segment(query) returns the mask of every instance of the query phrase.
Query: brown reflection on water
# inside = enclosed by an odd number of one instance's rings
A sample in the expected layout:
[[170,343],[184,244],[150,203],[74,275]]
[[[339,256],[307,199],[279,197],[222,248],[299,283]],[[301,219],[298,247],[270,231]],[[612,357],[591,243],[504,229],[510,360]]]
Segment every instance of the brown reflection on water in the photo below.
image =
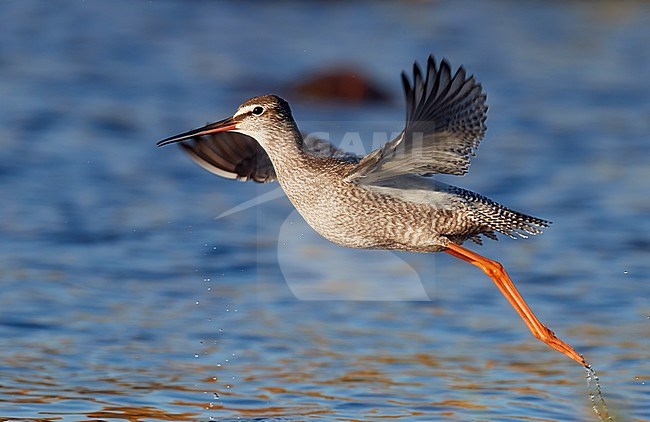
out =
[[[482,359],[474,357],[466,347],[453,356],[416,351],[400,352],[398,346],[409,341],[424,345],[429,344],[419,333],[405,333],[397,339],[380,339],[378,347],[367,347],[362,351],[347,347],[358,330],[346,330],[340,337],[338,328],[330,337],[305,331],[303,347],[272,358],[254,346],[238,353],[241,358],[225,367],[216,366],[215,362],[175,362],[172,366],[155,369],[133,369],[97,365],[82,373],[63,379],[65,371],[59,361],[43,358],[38,366],[38,375],[17,372],[0,386],[0,404],[26,405],[44,417],[36,420],[48,421],[71,415],[100,419],[189,421],[209,415],[215,418],[283,417],[302,418],[320,415],[336,415],[348,406],[356,406],[354,412],[372,419],[408,417],[435,418],[453,420],[467,411],[488,412],[494,409],[482,399],[485,392],[512,399],[534,397],[542,401],[558,402],[557,387],[564,386],[563,391],[577,390],[579,398],[584,377],[580,367],[566,364],[564,357],[525,337],[521,341],[503,345],[503,349],[494,353],[504,359]],[[577,338],[594,350],[608,341],[611,331],[586,327],[581,332],[590,335]],[[642,342],[626,339],[619,343],[618,351],[629,345],[629,350],[620,356],[612,356],[612,361],[641,358]],[[27,369],[30,356],[3,360],[2,364]],[[86,402],[84,413],[78,413],[79,405],[65,414],[66,401]],[[592,416],[585,387],[584,418]],[[76,377],[92,380],[82,385],[70,386]],[[638,384],[650,378],[647,373],[635,373]],[[112,374],[92,379],[91,373]],[[639,324],[639,338],[647,328]],[[529,407],[537,409],[545,404],[533,403]],[[495,399],[495,408],[505,405]],[[61,379],[48,375],[59,372]],[[608,394],[605,376],[604,395]],[[449,390],[458,393],[449,397]],[[597,370],[599,362],[592,361]]]
[[[467,399],[439,399],[438,393],[427,390],[427,382],[431,379],[443,379],[455,389],[480,391],[486,389],[485,385],[464,383],[471,373],[479,374],[495,364],[491,362],[484,366],[472,366],[466,363],[460,373],[462,377],[453,374],[453,370],[446,366],[436,357],[420,353],[393,355],[352,356],[348,354],[322,350],[311,352],[311,359],[302,361],[285,359],[283,365],[263,368],[252,366],[241,368],[246,375],[240,379],[247,383],[259,383],[274,384],[259,387],[264,392],[254,397],[259,400],[278,401],[307,402],[306,398],[315,399],[307,408],[294,406],[283,408],[285,413],[275,413],[281,408],[245,408],[234,405],[221,405],[219,409],[228,410],[243,415],[272,416],[329,414],[328,402],[350,403],[366,406],[367,416],[376,419],[386,419],[406,417],[421,417],[432,414],[453,420],[461,409],[478,411],[490,409],[487,405]],[[546,397],[543,392],[532,387],[522,387],[518,384],[497,387],[497,391],[515,391],[519,394]],[[240,397],[237,384],[222,396],[225,404],[232,398]],[[361,391],[369,396],[354,396]],[[415,410],[419,407],[424,407],[429,411]],[[392,378],[397,373],[404,379]],[[317,390],[308,389],[314,386],[322,386]],[[392,391],[400,392],[393,398]],[[466,360],[459,357],[459,361]]]
[[[427,379],[444,379],[448,386],[458,390],[479,391],[486,388],[481,383],[467,383],[473,373],[479,374],[494,364],[473,365],[458,358],[463,367],[458,377],[451,371],[461,367],[422,353],[394,355],[353,355],[325,350],[310,350],[311,359],[299,356],[271,366],[250,362],[236,368],[238,382],[227,386],[216,377],[205,374],[218,374],[214,365],[182,365],[185,377],[194,375],[198,383],[189,388],[187,384],[177,385],[174,375],[157,375],[161,381],[136,382],[117,376],[98,378],[96,386],[61,387],[48,376],[42,380],[22,378],[13,380],[12,384],[24,384],[25,388],[0,387],[3,397],[12,397],[12,403],[44,404],[44,410],[37,413],[54,418],[41,420],[56,420],[65,415],[81,415],[96,419],[189,421],[207,413],[215,418],[230,417],[306,417],[336,413],[331,403],[348,403],[366,406],[363,411],[370,419],[431,416],[432,412],[438,417],[453,420],[461,409],[480,411],[490,408],[469,399],[440,399],[435,392],[427,392]],[[512,380],[500,384],[493,381],[490,388],[496,391],[513,391],[522,396],[548,397],[543,391]],[[83,413],[47,412],[47,404],[69,401],[87,401],[89,410]],[[125,398],[143,400],[154,391],[157,395],[176,396],[182,393],[186,398],[163,402],[160,406],[148,405],[124,405]],[[515,371],[540,376],[544,373],[531,364],[513,363],[511,367]],[[205,391],[217,392],[220,399],[210,401]],[[142,378],[156,378],[154,373],[141,373]],[[371,394],[368,398],[354,395],[360,392]],[[394,399],[390,393],[398,390],[399,394]],[[417,406],[424,406],[428,411],[418,410]],[[405,378],[394,379],[395,373]],[[389,406],[380,408],[378,402]],[[549,384],[558,382],[557,376]]]
[[[116,385],[119,389],[102,388],[97,390],[90,387],[67,388],[59,387],[49,381],[46,386],[58,392],[52,393],[39,389],[44,384],[36,380],[21,379],[12,381],[26,383],[27,387],[18,389],[0,387],[3,397],[10,397],[11,399],[0,398],[0,403],[30,405],[35,409],[34,414],[47,415],[54,415],[50,418],[36,418],[30,417],[30,421],[49,421],[62,420],[63,416],[83,416],[91,418],[118,419],[133,421],[139,421],[144,419],[184,421],[195,420],[198,412],[189,410],[176,412],[159,409],[149,406],[122,406],[109,403],[121,401],[121,397],[129,396],[130,392],[117,382]],[[101,409],[82,413],[55,411],[50,411],[48,405],[59,403],[64,403],[68,401],[83,401],[88,403],[86,407]],[[173,405],[188,408],[205,407],[204,402],[188,403],[178,402]],[[146,391],[155,391],[161,387],[158,383],[149,385],[145,384],[140,385],[138,389]],[[187,389],[166,385],[166,389],[177,389],[181,391],[187,391]],[[0,419],[7,417],[11,420],[11,411],[4,411],[8,414],[0,415]],[[25,420],[20,417],[16,420]]]
[[146,419],[150,420],[175,421],[184,421],[195,420],[196,413],[183,412],[181,413],[172,413],[150,407],[108,406],[99,411],[87,413],[85,416],[92,418],[125,419],[134,422]]

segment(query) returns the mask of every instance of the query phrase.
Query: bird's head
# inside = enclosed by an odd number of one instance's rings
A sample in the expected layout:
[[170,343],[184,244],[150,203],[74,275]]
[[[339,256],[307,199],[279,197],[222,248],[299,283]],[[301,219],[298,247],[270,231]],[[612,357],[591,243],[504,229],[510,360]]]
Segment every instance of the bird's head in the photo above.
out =
[[286,138],[285,132],[290,132],[296,129],[289,105],[286,101],[276,95],[266,95],[251,98],[240,105],[233,116],[184,133],[167,138],[158,142],[157,146],[162,146],[177,142],[202,136],[222,132],[237,132],[252,137],[266,149],[273,144],[274,140]]

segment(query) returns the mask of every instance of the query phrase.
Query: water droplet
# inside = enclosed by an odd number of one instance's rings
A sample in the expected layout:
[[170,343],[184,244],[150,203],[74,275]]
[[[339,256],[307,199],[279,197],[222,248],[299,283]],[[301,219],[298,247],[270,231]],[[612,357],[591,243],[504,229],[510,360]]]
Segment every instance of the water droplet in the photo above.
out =
[[215,400],[219,400],[220,397],[219,397],[218,393],[215,392],[213,395],[213,397]]
[[587,373],[586,377],[589,396],[592,406],[592,408],[601,421],[610,421],[612,419],[608,412],[608,408],[605,402],[598,376],[589,364],[585,368]]
[[226,388],[229,389],[232,387],[232,386],[228,384],[227,386],[226,384]]
[[199,355],[197,354],[194,355],[195,358],[199,358]]
[[626,271],[625,269],[624,274],[627,275],[628,273],[627,269]]
[[[219,367],[223,366],[219,363],[215,366]],[[216,380],[216,377],[215,378]]]
[[199,305],[199,301],[197,301],[196,300],[195,305]]
[[203,281],[205,282],[209,282],[212,280],[209,278],[204,278]]

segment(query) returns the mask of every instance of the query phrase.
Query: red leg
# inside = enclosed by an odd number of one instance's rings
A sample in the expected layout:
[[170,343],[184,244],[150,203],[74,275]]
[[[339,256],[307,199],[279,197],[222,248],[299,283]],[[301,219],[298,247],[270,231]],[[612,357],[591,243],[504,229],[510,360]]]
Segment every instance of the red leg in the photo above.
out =
[[554,333],[539,321],[517,290],[514,284],[500,263],[489,259],[456,244],[450,243],[445,251],[446,253],[470,263],[478,267],[484,272],[493,280],[497,287],[513,307],[526,324],[535,337],[554,349],[564,354],[587,368],[588,365],[584,358],[578,353],[567,343],[556,337]]

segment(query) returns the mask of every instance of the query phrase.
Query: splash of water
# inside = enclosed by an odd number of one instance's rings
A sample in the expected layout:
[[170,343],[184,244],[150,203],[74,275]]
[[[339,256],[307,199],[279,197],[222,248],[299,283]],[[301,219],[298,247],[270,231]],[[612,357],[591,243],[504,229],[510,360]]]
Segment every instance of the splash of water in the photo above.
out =
[[599,378],[591,365],[585,366],[586,373],[586,377],[590,400],[592,404],[592,407],[597,416],[603,421],[613,421],[613,418],[609,415],[608,408],[605,401],[600,384]]

